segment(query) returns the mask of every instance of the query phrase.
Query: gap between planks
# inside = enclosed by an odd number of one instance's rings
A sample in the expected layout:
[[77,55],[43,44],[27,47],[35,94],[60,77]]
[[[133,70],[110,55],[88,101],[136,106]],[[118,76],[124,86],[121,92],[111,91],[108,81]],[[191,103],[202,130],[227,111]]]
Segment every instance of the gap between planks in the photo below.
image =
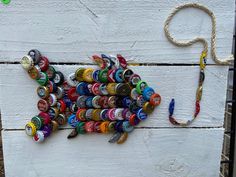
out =
[[[136,129],[209,129],[224,128],[221,126],[217,126],[209,127],[205,126],[207,127],[133,127]],[[23,131],[26,129],[1,129],[1,131]],[[58,129],[59,131],[64,130],[71,130],[75,128],[66,127],[64,128],[62,127]]]
[[[128,66],[199,66],[199,64],[193,64],[195,63],[190,64],[184,63],[128,63]],[[97,64],[92,63],[88,63],[72,62],[50,62],[51,65],[88,65],[97,66]],[[20,64],[20,62],[16,61],[18,62],[12,62],[2,61],[1,63],[0,61],[0,65],[8,64],[11,65]],[[218,64],[205,64],[208,66],[216,66],[220,64]]]

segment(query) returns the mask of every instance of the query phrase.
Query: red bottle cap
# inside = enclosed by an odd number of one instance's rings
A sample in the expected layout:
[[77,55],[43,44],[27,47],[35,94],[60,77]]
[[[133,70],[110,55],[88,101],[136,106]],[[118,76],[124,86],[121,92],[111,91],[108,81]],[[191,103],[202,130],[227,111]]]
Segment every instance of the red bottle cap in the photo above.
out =
[[71,101],[76,101],[79,95],[76,93],[76,89],[77,88],[73,87],[69,89],[68,92],[68,96]]
[[47,70],[49,66],[49,61],[46,57],[42,56],[38,64],[42,72],[43,71],[47,71]]

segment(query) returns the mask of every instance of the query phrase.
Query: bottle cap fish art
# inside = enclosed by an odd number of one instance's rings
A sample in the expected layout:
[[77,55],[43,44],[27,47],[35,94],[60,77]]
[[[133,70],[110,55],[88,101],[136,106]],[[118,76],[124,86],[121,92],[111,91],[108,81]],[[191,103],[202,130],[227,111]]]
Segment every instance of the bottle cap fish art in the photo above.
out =
[[96,55],[92,56],[93,61],[98,65],[98,68],[90,68],[80,67],[67,76],[57,70],[55,66],[50,65],[48,58],[44,56],[36,49],[32,49],[21,60],[21,64],[30,77],[36,81],[39,85],[36,91],[39,98],[37,105],[40,114],[35,116],[26,124],[25,129],[27,135],[31,136],[35,142],[42,142],[59,128],[68,124],[73,128],[71,133],[67,136],[68,140],[81,134],[98,133],[114,133],[107,142],[121,144],[126,141],[129,133],[131,133],[138,124],[147,119],[148,115],[152,113],[155,107],[161,103],[161,96],[150,87],[147,82],[143,81],[140,76],[129,69],[125,58],[119,54],[116,57],[103,54],[100,56]]

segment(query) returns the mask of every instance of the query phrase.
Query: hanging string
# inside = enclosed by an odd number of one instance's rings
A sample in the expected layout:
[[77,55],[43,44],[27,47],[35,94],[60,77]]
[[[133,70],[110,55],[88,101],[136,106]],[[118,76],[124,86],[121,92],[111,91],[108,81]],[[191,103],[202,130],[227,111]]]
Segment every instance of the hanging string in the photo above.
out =
[[181,47],[185,47],[190,46],[195,43],[199,42],[203,43],[204,49],[205,52],[208,53],[208,44],[206,40],[204,38],[196,37],[194,39],[186,41],[179,41],[175,39],[174,38],[170,33],[169,30],[169,26],[170,22],[173,18],[176,13],[183,9],[188,8],[196,8],[202,10],[208,14],[211,18],[212,22],[212,26],[211,43],[211,54],[214,61],[218,64],[230,64],[230,61],[234,60],[233,54],[224,59],[219,59],[216,55],[216,18],[212,11],[211,11],[206,7],[202,5],[195,3],[188,3],[179,6],[174,9],[165,22],[164,28],[165,34],[168,40],[175,45]]
[[169,29],[169,25],[175,14],[179,12],[181,10],[187,8],[196,8],[201,10],[205,12],[211,17],[212,23],[211,45],[211,56],[215,63],[223,65],[228,65],[234,59],[233,55],[231,55],[224,59],[219,59],[216,55],[216,20],[215,16],[212,11],[211,11],[206,7],[202,5],[195,3],[188,3],[179,6],[174,9],[165,22],[164,29],[165,34],[168,40],[173,44],[180,47],[185,47],[193,45],[195,43],[199,42],[203,44],[203,51],[200,57],[199,65],[200,67],[200,71],[198,87],[196,92],[195,111],[195,112],[192,119],[187,121],[179,120],[178,121],[173,117],[175,105],[175,101],[176,100],[172,99],[169,105],[169,119],[172,124],[177,125],[188,125],[193,122],[199,113],[200,111],[200,103],[202,95],[203,89],[203,84],[205,77],[204,68],[205,70],[206,64],[206,60],[208,52],[208,44],[206,40],[206,39],[199,37],[195,37],[194,39],[185,41],[173,39],[175,38],[170,34]]

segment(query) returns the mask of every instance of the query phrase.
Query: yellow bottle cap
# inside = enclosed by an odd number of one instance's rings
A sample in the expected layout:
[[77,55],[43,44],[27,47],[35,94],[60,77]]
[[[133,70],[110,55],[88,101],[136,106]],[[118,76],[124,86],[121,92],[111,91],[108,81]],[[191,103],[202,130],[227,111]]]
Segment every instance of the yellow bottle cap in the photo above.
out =
[[122,134],[119,139],[118,138],[117,144],[122,144],[126,141],[128,137],[128,133],[126,132],[122,133]]
[[92,74],[94,70],[95,69],[89,68],[88,68],[84,70],[83,75],[83,80],[87,82],[92,83],[94,81],[93,78]]
[[28,55],[27,55],[23,57],[20,62],[23,68],[28,71],[30,69],[34,66],[33,59]]
[[107,88],[108,94],[111,95],[115,95],[116,93],[116,87],[117,83],[108,83]]
[[36,133],[36,127],[32,122],[28,122],[25,127],[25,131],[27,135],[32,136],[34,136]]
[[92,119],[96,121],[100,121],[100,117],[101,109],[94,109],[92,112]]
[[143,111],[148,114],[152,113],[154,110],[154,106],[149,103],[151,102],[146,102],[143,106]]
[[104,121],[106,122],[102,122],[100,125],[100,129],[102,133],[108,133],[108,126],[110,122],[108,121]]
[[83,74],[85,70],[85,68],[78,68],[75,73],[75,77],[77,81],[83,81]]
[[59,125],[56,121],[53,120],[51,121],[52,125],[52,130],[54,133],[57,129],[58,130]]

